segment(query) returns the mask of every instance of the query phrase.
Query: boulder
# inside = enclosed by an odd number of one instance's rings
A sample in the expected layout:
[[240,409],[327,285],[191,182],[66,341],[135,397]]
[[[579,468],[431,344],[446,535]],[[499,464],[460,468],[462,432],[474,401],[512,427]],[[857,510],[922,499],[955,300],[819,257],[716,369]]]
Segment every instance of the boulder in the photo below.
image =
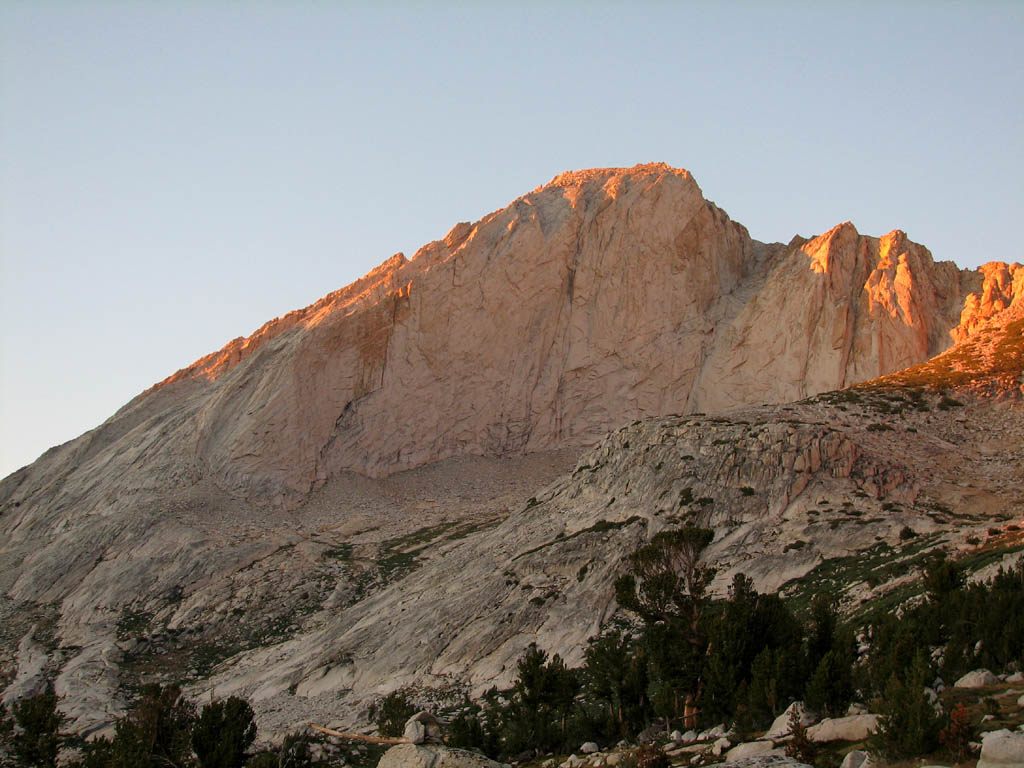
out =
[[878,716],[873,714],[856,715],[839,718],[827,718],[808,729],[808,737],[815,742],[844,741],[860,741],[866,738],[878,727]]
[[983,733],[982,740],[981,753],[976,768],[1024,768],[1024,733],[1016,733],[1006,729]]
[[590,741],[585,743],[580,747],[580,751],[586,754],[592,754],[600,751],[599,746],[594,742]]
[[380,759],[377,768],[504,768],[502,764],[495,762],[476,752],[437,745],[400,744],[389,749]]
[[727,732],[727,727],[723,724],[719,724],[700,733],[695,740],[700,741],[710,741],[725,736]]
[[671,741],[677,744],[683,743],[683,733],[677,730],[673,730],[670,735]]
[[1000,682],[999,678],[987,669],[978,669],[967,673],[955,682],[954,687],[959,688],[977,688],[995,685]]
[[725,756],[727,762],[744,758],[768,755],[783,755],[784,751],[780,748],[775,747],[771,741],[757,741],[751,742],[743,743],[729,749]]
[[1016,672],[1006,677],[1006,682],[1013,683],[1024,682],[1024,673],[1020,672]]
[[410,743],[415,744],[431,743],[436,744],[441,742],[441,721],[433,715],[425,711],[419,711],[406,721],[403,735]]
[[879,715],[851,715],[844,718],[826,718],[819,723],[807,729],[807,735],[813,741],[861,741],[866,738],[879,726]]
[[815,721],[815,717],[810,713],[806,711],[802,702],[793,702],[783,713],[776,718],[772,725],[762,738],[767,739],[777,740],[790,734],[790,727],[789,723],[792,712],[796,710],[799,714],[802,724],[806,726],[811,724]]
[[840,768],[871,768],[872,764],[870,756],[867,752],[859,750],[853,750],[846,755],[840,765]]
[[711,748],[712,754],[717,757],[720,756],[729,749],[732,745],[729,739],[723,736],[717,739],[713,744]]

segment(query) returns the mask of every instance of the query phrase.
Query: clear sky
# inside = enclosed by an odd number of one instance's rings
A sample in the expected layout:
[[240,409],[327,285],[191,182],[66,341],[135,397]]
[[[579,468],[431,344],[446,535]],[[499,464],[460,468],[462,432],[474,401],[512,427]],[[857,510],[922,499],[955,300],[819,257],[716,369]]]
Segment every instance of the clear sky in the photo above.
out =
[[409,255],[459,221],[476,219],[569,169],[661,161],[690,170],[709,197],[763,241],[817,234],[846,219],[874,236],[899,227],[941,259],[972,267],[989,260],[1023,261],[1018,231],[1024,206],[1024,2],[767,2],[645,3],[559,2],[397,3],[293,2],[58,2],[3,0],[0,17],[0,477],[101,422],[137,393],[223,343],[349,282],[399,250]]

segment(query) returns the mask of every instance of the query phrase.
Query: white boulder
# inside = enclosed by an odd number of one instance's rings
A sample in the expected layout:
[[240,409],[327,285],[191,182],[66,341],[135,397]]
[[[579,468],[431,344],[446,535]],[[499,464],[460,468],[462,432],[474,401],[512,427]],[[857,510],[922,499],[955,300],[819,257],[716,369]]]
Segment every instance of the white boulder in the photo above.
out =
[[698,741],[709,741],[720,738],[726,735],[727,729],[724,724],[718,724],[712,728],[705,730],[698,735],[696,739]]
[[872,762],[870,756],[867,752],[859,750],[853,750],[846,755],[840,765],[840,768],[872,768]]
[[586,742],[580,747],[580,751],[586,754],[592,754],[598,752],[600,748],[595,742],[589,741],[591,742]]
[[982,740],[981,753],[976,768],[1024,768],[1024,733],[1016,733],[1006,729],[983,733]]
[[967,673],[955,682],[954,687],[959,688],[977,688],[995,685],[1000,682],[999,678],[987,669],[978,669]]
[[867,738],[877,728],[879,716],[872,714],[856,715],[839,718],[826,718],[816,725],[809,728],[807,732],[809,738],[815,742],[844,741],[860,741]]
[[769,741],[754,741],[740,744],[729,749],[725,756],[727,762],[744,758],[766,755],[783,755],[784,751],[780,748],[775,747],[773,743]]
[[413,744],[419,744],[428,743],[437,744],[441,742],[441,722],[437,717],[426,711],[419,711],[408,719],[404,727],[403,736]]
[[720,756],[729,749],[732,745],[729,739],[724,736],[717,738],[711,748],[712,754],[717,757]]

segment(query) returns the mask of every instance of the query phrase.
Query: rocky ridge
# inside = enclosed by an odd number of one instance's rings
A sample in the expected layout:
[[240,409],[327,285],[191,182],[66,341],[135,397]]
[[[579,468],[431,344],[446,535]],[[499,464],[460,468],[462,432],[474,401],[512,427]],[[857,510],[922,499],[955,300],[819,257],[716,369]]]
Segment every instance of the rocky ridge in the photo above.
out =
[[[0,581],[5,615],[37,619],[36,628],[10,638],[22,673],[8,697],[51,675],[82,732],[102,727],[118,714],[135,681],[156,676],[202,678],[195,690],[239,691],[255,698],[263,728],[273,731],[315,714],[325,721],[358,722],[365,701],[402,684],[482,687],[506,680],[516,658],[532,639],[574,661],[584,642],[614,610],[609,586],[624,553],[661,528],[696,518],[718,528],[713,552],[722,579],[742,568],[764,589],[780,586],[794,593],[820,568],[865,551],[885,569],[903,525],[957,548],[996,519],[1021,516],[1011,480],[1021,475],[1019,408],[976,399],[961,409],[942,406],[944,395],[871,389],[749,411],[749,405],[798,399],[921,362],[961,338],[954,355],[1013,328],[1024,286],[1021,267],[995,263],[973,273],[939,262],[900,232],[870,239],[846,223],[814,239],[761,245],[703,196],[688,174],[661,165],[565,174],[477,223],[460,225],[407,260],[398,255],[358,282],[229,345],[136,398],[98,429],[52,451],[0,483]],[[850,578],[850,606],[894,582],[890,570],[875,584]],[[581,446],[598,442],[578,463]],[[968,486],[959,471],[978,472]]]

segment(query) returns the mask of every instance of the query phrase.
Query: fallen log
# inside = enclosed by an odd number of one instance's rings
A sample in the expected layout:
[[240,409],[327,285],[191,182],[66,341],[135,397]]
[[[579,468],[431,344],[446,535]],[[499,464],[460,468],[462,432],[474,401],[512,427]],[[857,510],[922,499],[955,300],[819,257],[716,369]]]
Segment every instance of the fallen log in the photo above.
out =
[[309,722],[308,727],[325,734],[339,738],[378,744],[400,744],[411,743],[409,739],[402,737],[377,737],[354,733],[336,731],[325,727],[315,723]]

